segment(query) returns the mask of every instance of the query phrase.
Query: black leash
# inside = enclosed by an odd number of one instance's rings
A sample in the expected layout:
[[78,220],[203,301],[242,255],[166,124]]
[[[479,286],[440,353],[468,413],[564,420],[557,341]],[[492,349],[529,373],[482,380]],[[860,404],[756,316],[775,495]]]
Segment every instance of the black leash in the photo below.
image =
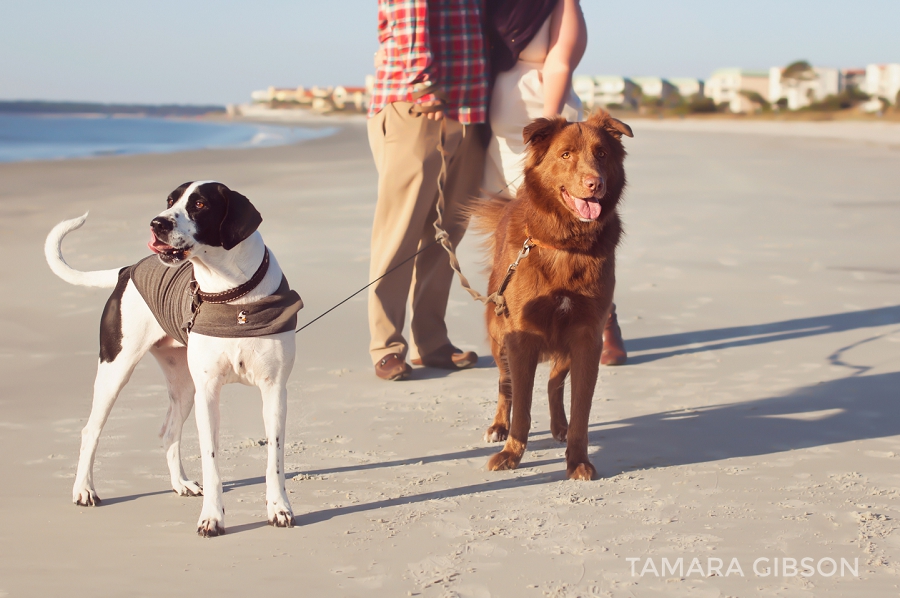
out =
[[[484,301],[488,300],[497,303],[498,316],[501,309],[505,309],[505,303],[501,305],[497,300],[497,292],[488,297],[482,297],[470,287],[460,269],[452,247],[449,242],[449,236],[442,228],[443,196],[443,184],[446,173],[446,163],[443,148],[443,137],[444,125],[442,121],[438,149],[442,158],[442,166],[438,181],[439,190],[438,211],[438,217],[435,223],[436,233],[436,240],[422,248],[417,252],[376,279],[372,281],[300,328],[294,333],[298,333],[399,268],[426,250],[435,245],[440,244],[447,250],[451,260],[451,267],[458,274],[465,289],[475,298]],[[503,286],[504,290],[512,273],[518,265],[519,261],[529,253],[524,247],[523,252],[509,270]],[[523,173],[508,183],[494,195],[499,195],[523,177]],[[502,301],[502,290],[498,299]]]
[[440,241],[436,240],[435,241],[427,245],[411,256],[399,264],[387,271],[383,275],[369,283],[346,298],[300,328],[294,333],[298,333],[357,295],[385,277],[419,255],[426,250],[435,245]]

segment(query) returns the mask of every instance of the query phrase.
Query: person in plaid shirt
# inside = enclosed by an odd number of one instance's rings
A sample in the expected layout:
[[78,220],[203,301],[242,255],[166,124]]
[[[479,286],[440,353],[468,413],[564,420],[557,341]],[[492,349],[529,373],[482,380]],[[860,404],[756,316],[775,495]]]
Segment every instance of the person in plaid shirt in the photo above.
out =
[[[446,166],[444,222],[454,248],[465,232],[467,222],[461,208],[478,193],[484,166],[484,126],[487,116],[489,77],[482,24],[483,0],[378,0],[378,38],[381,46],[376,56],[376,78],[369,110],[368,137],[379,175],[378,195],[372,232],[370,278],[377,279],[434,240],[434,224],[442,159],[438,146],[442,135]],[[444,320],[453,273],[446,252],[434,245],[369,289],[370,352],[377,376],[391,381],[407,378],[411,370],[405,359],[411,348],[414,364],[451,369],[470,367],[478,360],[474,351],[463,352],[451,343]],[[411,343],[403,337],[407,300],[411,302]]]

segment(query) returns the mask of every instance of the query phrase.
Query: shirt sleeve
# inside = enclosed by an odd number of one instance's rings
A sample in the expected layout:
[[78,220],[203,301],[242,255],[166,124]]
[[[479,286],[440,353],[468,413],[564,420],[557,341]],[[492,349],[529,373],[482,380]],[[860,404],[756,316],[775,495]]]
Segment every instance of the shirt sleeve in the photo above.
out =
[[[428,8],[426,0],[416,0],[394,1],[388,0],[381,3],[380,22],[383,17],[391,31],[396,55],[402,64],[405,79],[408,85],[423,89],[435,84],[435,66],[428,23]],[[423,102],[435,99],[431,93],[421,97],[418,101]]]

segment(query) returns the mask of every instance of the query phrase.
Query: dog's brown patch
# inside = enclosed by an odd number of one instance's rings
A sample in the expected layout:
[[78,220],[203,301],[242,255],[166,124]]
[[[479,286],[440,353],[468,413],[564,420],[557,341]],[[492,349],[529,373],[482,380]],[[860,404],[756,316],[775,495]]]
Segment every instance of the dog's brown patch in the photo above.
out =
[[[489,292],[496,292],[527,238],[536,245],[520,264],[504,294],[509,314],[496,315],[493,303],[487,306],[487,324],[500,377],[497,413],[485,436],[488,441],[507,440],[503,451],[490,460],[488,467],[493,470],[517,467],[524,452],[530,428],[532,394],[536,365],[541,361],[553,361],[548,391],[553,438],[567,442],[567,476],[572,479],[591,479],[597,474],[587,457],[588,422],[602,347],[602,332],[611,307],[615,283],[615,251],[623,232],[617,209],[626,181],[623,164],[626,153],[621,142],[622,135],[632,136],[630,127],[601,111],[584,122],[570,123],[563,118],[537,119],[524,129],[527,153],[523,183],[515,200],[493,199],[474,210],[475,227],[489,233],[492,258]],[[570,372],[572,387],[571,423],[567,422],[563,402],[564,381]]]

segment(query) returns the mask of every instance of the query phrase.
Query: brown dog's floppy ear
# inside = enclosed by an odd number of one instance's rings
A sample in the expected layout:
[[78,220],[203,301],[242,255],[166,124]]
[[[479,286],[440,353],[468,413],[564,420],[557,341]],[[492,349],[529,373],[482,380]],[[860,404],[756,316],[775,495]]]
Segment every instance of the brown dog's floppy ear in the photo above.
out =
[[255,232],[262,221],[262,217],[246,196],[229,189],[224,185],[219,185],[219,192],[223,197],[226,203],[225,215],[220,225],[220,236],[223,248],[227,250],[231,249]]
[[523,139],[532,156],[539,161],[543,156],[547,149],[544,142],[548,140],[551,136],[563,127],[568,122],[562,117],[557,117],[553,119],[538,118],[529,123],[523,130]]
[[566,122],[561,116],[553,119],[541,118],[537,118],[527,125],[523,130],[523,140],[526,145],[535,145],[551,136],[556,130],[560,128],[560,121]]
[[615,137],[620,140],[623,134],[633,138],[634,135],[630,126],[619,120],[609,116],[606,120],[604,127],[607,131]]
[[592,125],[605,130],[619,141],[623,134],[629,137],[633,137],[633,132],[629,125],[611,116],[604,110],[598,110],[588,118],[587,122]]

